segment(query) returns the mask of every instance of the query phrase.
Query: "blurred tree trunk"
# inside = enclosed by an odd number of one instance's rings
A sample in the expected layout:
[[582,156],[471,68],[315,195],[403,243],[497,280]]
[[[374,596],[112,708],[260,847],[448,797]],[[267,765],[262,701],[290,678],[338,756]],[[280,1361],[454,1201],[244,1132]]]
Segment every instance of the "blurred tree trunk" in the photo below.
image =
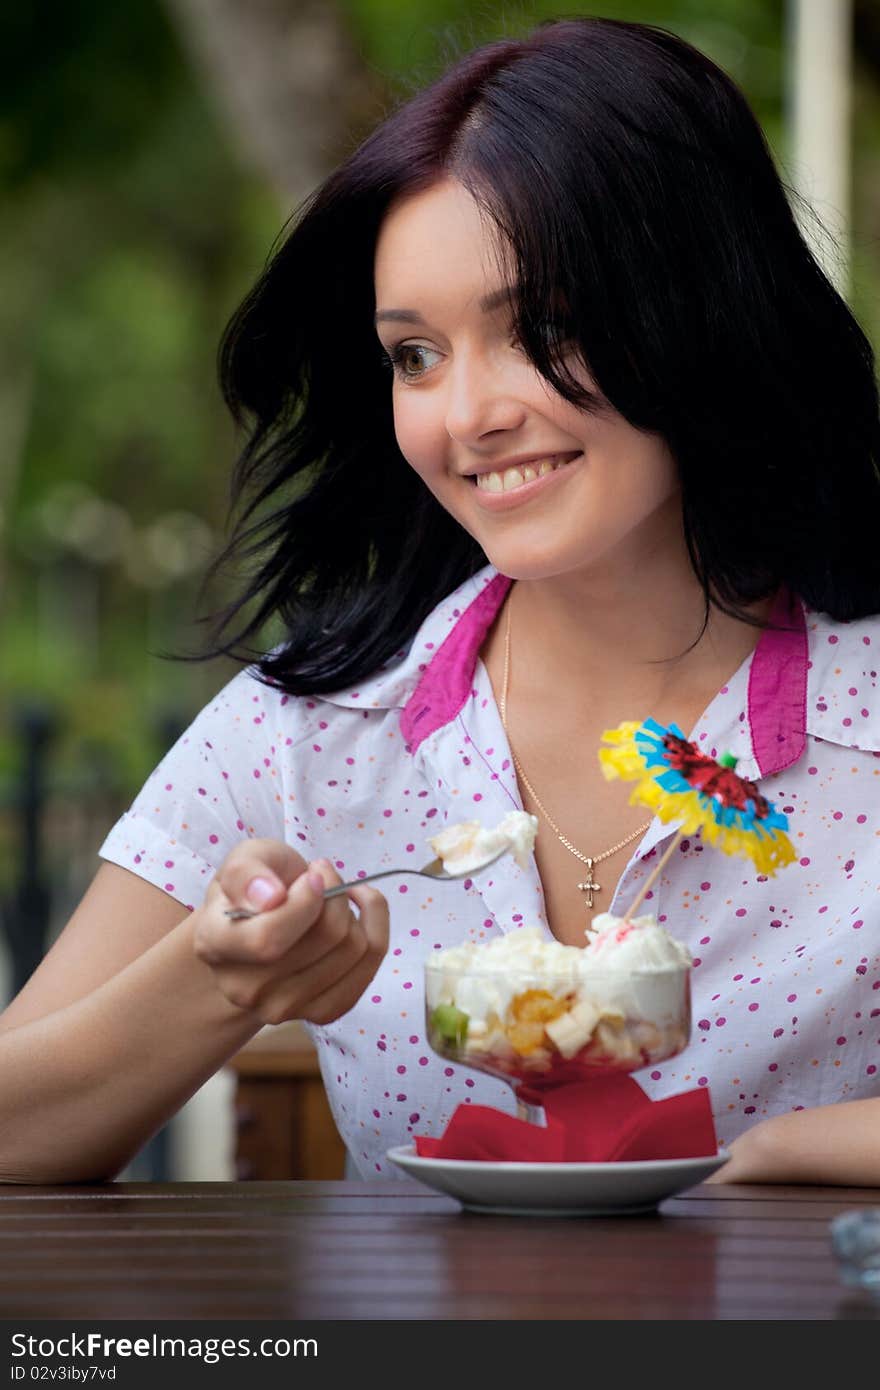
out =
[[332,0],[164,0],[186,50],[214,98],[246,163],[257,167],[275,189],[286,212],[299,203],[334,166],[380,114],[385,93],[356,50],[343,17]]
[[853,17],[853,35],[856,59],[870,71],[875,79],[880,79],[880,8],[875,0],[854,0]]

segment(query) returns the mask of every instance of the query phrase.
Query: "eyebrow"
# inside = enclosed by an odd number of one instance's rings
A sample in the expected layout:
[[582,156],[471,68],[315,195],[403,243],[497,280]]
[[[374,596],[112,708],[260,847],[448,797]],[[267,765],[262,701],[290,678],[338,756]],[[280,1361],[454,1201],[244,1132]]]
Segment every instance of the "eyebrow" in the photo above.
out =
[[[490,313],[502,305],[513,302],[518,288],[514,286],[508,286],[492,292],[480,298],[478,302],[480,310],[485,313]],[[377,325],[382,322],[403,322],[417,324],[426,324],[424,318],[416,310],[403,308],[377,311],[373,322]]]

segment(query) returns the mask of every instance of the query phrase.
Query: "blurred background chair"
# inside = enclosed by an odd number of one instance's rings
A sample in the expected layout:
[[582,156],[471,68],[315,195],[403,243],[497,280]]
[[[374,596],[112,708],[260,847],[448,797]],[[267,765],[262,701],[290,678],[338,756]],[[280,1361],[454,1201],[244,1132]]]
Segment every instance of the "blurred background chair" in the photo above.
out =
[[346,1173],[346,1149],[336,1129],[322,1082],[315,1048],[303,1027],[294,1021],[262,1030],[229,1064],[235,1077],[235,1177],[240,1180],[301,1179],[342,1179]]

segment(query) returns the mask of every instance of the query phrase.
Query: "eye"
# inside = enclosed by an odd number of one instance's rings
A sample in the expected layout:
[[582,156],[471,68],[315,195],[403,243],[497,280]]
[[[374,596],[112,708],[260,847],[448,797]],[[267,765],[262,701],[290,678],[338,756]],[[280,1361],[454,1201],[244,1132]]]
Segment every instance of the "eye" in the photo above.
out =
[[424,376],[432,367],[424,361],[425,356],[439,358],[440,354],[424,345],[403,343],[389,349],[382,354],[386,363],[393,371],[396,377],[405,382],[411,382]]

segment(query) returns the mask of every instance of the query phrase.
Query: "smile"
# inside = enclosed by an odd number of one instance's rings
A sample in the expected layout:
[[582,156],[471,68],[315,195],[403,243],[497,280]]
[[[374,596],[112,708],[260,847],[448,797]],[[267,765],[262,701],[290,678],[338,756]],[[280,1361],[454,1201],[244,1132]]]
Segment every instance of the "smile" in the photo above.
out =
[[525,464],[513,466],[499,472],[495,471],[474,475],[474,480],[479,491],[498,494],[512,491],[569,465],[573,460],[572,456],[559,454]]

